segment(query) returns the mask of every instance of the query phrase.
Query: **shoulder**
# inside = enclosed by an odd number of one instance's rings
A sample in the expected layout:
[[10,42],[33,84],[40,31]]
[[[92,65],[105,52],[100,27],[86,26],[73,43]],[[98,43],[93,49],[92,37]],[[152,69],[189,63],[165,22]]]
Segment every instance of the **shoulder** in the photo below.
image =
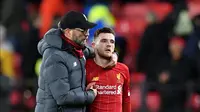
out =
[[121,71],[125,71],[125,72],[129,71],[129,67],[128,69],[127,65],[123,64],[124,63],[117,62],[117,64],[115,68],[120,70]]
[[129,73],[129,69],[125,64],[118,62],[115,68],[115,70],[121,73],[121,76],[122,74],[125,79],[129,79],[130,75]]
[[86,69],[88,69],[92,67],[93,66],[94,60],[92,59],[87,59],[86,62]]
[[70,59],[68,58],[70,55],[71,54],[67,51],[64,51],[53,47],[46,49],[44,54],[43,57],[49,58],[53,58],[66,60]]
[[54,52],[55,53],[50,54],[46,59],[45,64],[52,64],[62,62],[64,62],[64,60],[62,56]]
[[43,60],[45,61],[43,61],[45,66],[49,66],[49,65],[61,63],[67,65],[68,60],[71,60],[69,58],[69,54],[67,52],[59,50],[55,48],[50,48],[47,50],[46,51],[43,56]]
[[92,59],[87,59],[86,61],[89,65],[89,63],[93,63],[94,60]]

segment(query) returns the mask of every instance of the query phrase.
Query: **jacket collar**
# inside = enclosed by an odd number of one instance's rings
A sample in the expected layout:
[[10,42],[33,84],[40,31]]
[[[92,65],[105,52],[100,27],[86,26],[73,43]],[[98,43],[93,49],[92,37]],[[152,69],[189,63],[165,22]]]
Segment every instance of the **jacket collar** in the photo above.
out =
[[82,58],[83,56],[83,51],[81,51],[85,48],[80,46],[79,45],[67,38],[63,37],[64,36],[61,31],[62,30],[56,29],[51,29],[45,34],[44,39],[44,40],[48,45],[50,47],[54,47],[58,49],[63,50],[70,52],[75,55],[79,58]]
[[63,49],[67,50],[71,50],[74,54],[75,55],[79,58],[82,58],[84,56],[83,52],[83,48],[85,48],[77,44],[71,40],[67,38],[63,35],[61,35],[61,37],[63,41],[63,46],[62,44]]

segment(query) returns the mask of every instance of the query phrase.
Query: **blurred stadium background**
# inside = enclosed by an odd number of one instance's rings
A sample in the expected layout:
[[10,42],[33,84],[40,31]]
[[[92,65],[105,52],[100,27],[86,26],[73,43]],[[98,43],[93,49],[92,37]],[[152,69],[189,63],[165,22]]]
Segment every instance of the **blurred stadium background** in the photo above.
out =
[[[95,30],[104,26],[112,27],[116,33],[116,49],[119,54],[119,61],[124,63],[129,67],[131,75],[131,96],[132,112],[164,112],[162,109],[164,100],[170,104],[167,107],[175,109],[173,102],[184,102],[183,110],[186,112],[200,112],[200,0],[0,0],[0,7],[0,78],[0,112],[33,112],[35,105],[35,99],[37,87],[37,81],[39,70],[39,66],[41,61],[41,57],[37,51],[37,44],[48,29],[56,26],[61,16],[67,12],[67,11],[74,10],[82,12],[88,17],[89,21],[94,22],[98,24],[95,28],[90,30],[90,35],[88,43],[90,45]],[[158,68],[157,63],[160,63],[159,59],[169,55],[168,45],[170,40],[175,37],[181,37],[184,41],[185,44],[183,52],[183,57],[189,58],[188,66],[192,68],[192,71],[187,74],[179,74],[185,71],[183,67],[175,68],[178,72],[169,77],[162,76],[157,73]],[[181,97],[172,97],[172,100],[167,101],[166,99],[161,96],[167,94],[168,98],[176,93]],[[183,91],[174,92],[173,90],[178,90],[176,85],[182,85]],[[176,112],[172,110],[169,111],[165,110],[167,112]],[[165,65],[168,63],[163,63],[160,65]]]

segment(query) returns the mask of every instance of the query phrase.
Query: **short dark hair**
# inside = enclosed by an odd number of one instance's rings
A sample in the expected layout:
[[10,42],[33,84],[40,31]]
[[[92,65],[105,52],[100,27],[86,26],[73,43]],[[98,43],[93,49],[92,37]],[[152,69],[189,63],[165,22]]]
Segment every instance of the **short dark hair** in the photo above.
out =
[[104,33],[113,33],[111,34],[115,35],[115,33],[113,29],[106,27],[105,27],[98,29],[94,34],[94,40],[96,40],[99,35],[99,34]]

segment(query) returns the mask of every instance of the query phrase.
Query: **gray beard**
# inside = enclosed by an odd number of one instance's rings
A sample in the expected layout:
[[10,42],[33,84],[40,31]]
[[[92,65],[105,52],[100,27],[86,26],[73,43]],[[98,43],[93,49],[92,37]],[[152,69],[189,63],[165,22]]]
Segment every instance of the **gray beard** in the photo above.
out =
[[74,40],[75,43],[83,47],[85,46],[84,42],[76,40]]

